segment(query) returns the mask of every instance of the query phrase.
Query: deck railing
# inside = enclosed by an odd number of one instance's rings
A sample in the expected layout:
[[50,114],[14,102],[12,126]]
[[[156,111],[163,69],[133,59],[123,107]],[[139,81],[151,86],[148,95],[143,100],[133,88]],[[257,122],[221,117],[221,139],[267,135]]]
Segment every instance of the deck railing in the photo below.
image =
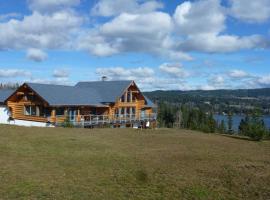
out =
[[62,124],[66,121],[73,124],[74,125],[80,125],[87,126],[103,124],[115,124],[130,123],[134,123],[144,121],[153,121],[157,119],[157,115],[155,112],[151,114],[138,115],[134,114],[127,114],[107,115],[72,115],[74,116],[66,115],[58,115],[54,117],[48,117],[48,122],[53,123],[57,125],[61,125]]

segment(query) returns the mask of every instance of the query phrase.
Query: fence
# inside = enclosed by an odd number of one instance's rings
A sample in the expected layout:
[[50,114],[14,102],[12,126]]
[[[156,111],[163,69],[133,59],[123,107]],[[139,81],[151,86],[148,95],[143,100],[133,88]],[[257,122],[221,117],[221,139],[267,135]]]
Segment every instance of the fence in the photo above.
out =
[[157,113],[153,113],[151,114],[139,115],[131,114],[105,115],[71,115],[73,116],[67,115],[58,115],[53,118],[49,116],[48,121],[54,123],[57,125],[63,125],[63,123],[67,122],[73,124],[71,125],[80,126],[90,126],[106,124],[119,124],[136,123],[144,121],[155,121],[157,117]]

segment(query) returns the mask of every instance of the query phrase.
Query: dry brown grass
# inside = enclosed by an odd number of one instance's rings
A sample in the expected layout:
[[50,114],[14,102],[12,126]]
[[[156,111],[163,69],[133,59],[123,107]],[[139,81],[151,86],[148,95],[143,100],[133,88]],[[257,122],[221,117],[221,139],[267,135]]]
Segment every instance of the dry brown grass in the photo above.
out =
[[216,135],[205,134],[191,131],[166,129],[156,130],[108,129],[74,129],[52,128],[27,128],[11,126],[0,126],[0,199],[107,199],[188,199],[264,199],[270,199],[270,141],[255,142]]

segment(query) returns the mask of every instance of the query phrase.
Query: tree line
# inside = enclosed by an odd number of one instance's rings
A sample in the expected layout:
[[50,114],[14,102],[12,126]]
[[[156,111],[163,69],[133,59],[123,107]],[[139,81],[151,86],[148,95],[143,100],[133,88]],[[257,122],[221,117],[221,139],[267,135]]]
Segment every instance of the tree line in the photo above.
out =
[[0,89],[17,89],[19,87],[19,83],[0,83]]
[[250,113],[246,114],[245,118],[241,120],[238,131],[233,130],[233,116],[232,111],[228,113],[226,122],[222,119],[219,123],[214,117],[213,112],[205,110],[199,107],[195,107],[191,105],[175,105],[163,102],[159,103],[158,112],[158,121],[159,127],[176,128],[181,128],[201,131],[207,133],[233,134],[237,134],[241,135],[246,136],[254,140],[261,140],[265,138],[270,138],[270,131],[266,127],[261,115],[258,111],[254,111]]

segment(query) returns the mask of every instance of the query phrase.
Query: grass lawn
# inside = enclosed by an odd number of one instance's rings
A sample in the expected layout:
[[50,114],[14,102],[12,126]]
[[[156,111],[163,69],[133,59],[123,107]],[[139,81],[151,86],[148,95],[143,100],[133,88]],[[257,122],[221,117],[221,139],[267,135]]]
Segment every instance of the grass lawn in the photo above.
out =
[[249,199],[263,200],[270,199],[270,141],[256,142],[216,135],[206,134],[192,131],[163,129],[159,130],[101,129],[29,128],[1,125],[0,130],[0,199],[72,199],[76,200],[83,199],[105,200],[124,199],[150,200],[155,199],[209,199],[213,200],[220,199]]

